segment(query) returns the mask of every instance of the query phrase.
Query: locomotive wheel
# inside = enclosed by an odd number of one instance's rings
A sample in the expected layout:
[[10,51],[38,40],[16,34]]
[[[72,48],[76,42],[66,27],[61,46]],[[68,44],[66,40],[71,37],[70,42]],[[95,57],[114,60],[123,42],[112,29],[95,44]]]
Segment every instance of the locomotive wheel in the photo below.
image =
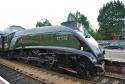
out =
[[53,66],[53,64],[50,64],[47,60],[44,64],[44,65],[47,69],[51,69]]
[[58,66],[57,63],[51,64],[47,61],[44,63],[44,65],[47,69],[58,70]]
[[89,70],[87,70],[86,65],[84,62],[80,62],[78,67],[77,70],[78,75],[80,78],[89,79],[92,77],[92,76]]

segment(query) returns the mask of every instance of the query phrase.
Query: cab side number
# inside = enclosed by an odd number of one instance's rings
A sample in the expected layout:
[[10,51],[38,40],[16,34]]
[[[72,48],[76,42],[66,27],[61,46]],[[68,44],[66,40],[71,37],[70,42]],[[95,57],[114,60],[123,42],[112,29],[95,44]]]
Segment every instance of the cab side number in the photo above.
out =
[[57,39],[55,40],[68,40],[68,36],[59,36],[55,38]]

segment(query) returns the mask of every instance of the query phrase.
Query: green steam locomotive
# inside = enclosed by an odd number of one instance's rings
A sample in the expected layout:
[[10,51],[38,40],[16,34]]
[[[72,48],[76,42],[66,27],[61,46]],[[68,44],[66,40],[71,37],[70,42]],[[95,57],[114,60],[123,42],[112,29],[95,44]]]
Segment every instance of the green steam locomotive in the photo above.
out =
[[75,73],[82,77],[89,77],[96,73],[101,72],[104,70],[104,51],[93,38],[92,36],[82,30],[76,23],[72,22],[66,22],[59,26],[49,26],[31,29],[16,31],[18,32],[14,32],[7,34],[1,34],[0,41],[0,48],[1,56],[5,57],[6,58],[22,60],[31,61],[36,63],[36,62],[40,65],[44,66],[47,68],[51,69],[55,69],[60,68],[74,71],[74,73]]

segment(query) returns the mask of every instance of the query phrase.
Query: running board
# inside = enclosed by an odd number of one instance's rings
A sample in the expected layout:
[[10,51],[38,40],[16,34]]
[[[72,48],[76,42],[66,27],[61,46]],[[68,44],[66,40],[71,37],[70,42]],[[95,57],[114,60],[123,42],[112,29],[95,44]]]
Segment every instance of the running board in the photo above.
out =
[[70,72],[77,74],[78,73],[74,70],[70,68],[66,68],[59,66],[59,68],[63,69]]

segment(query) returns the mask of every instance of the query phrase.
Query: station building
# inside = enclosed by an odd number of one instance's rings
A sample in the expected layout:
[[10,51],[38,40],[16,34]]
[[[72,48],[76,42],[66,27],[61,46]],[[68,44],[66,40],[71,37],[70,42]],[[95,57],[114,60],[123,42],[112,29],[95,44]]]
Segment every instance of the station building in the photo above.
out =
[[118,32],[112,33],[112,36],[113,40],[125,40],[125,27],[123,28],[122,29],[117,31]]

